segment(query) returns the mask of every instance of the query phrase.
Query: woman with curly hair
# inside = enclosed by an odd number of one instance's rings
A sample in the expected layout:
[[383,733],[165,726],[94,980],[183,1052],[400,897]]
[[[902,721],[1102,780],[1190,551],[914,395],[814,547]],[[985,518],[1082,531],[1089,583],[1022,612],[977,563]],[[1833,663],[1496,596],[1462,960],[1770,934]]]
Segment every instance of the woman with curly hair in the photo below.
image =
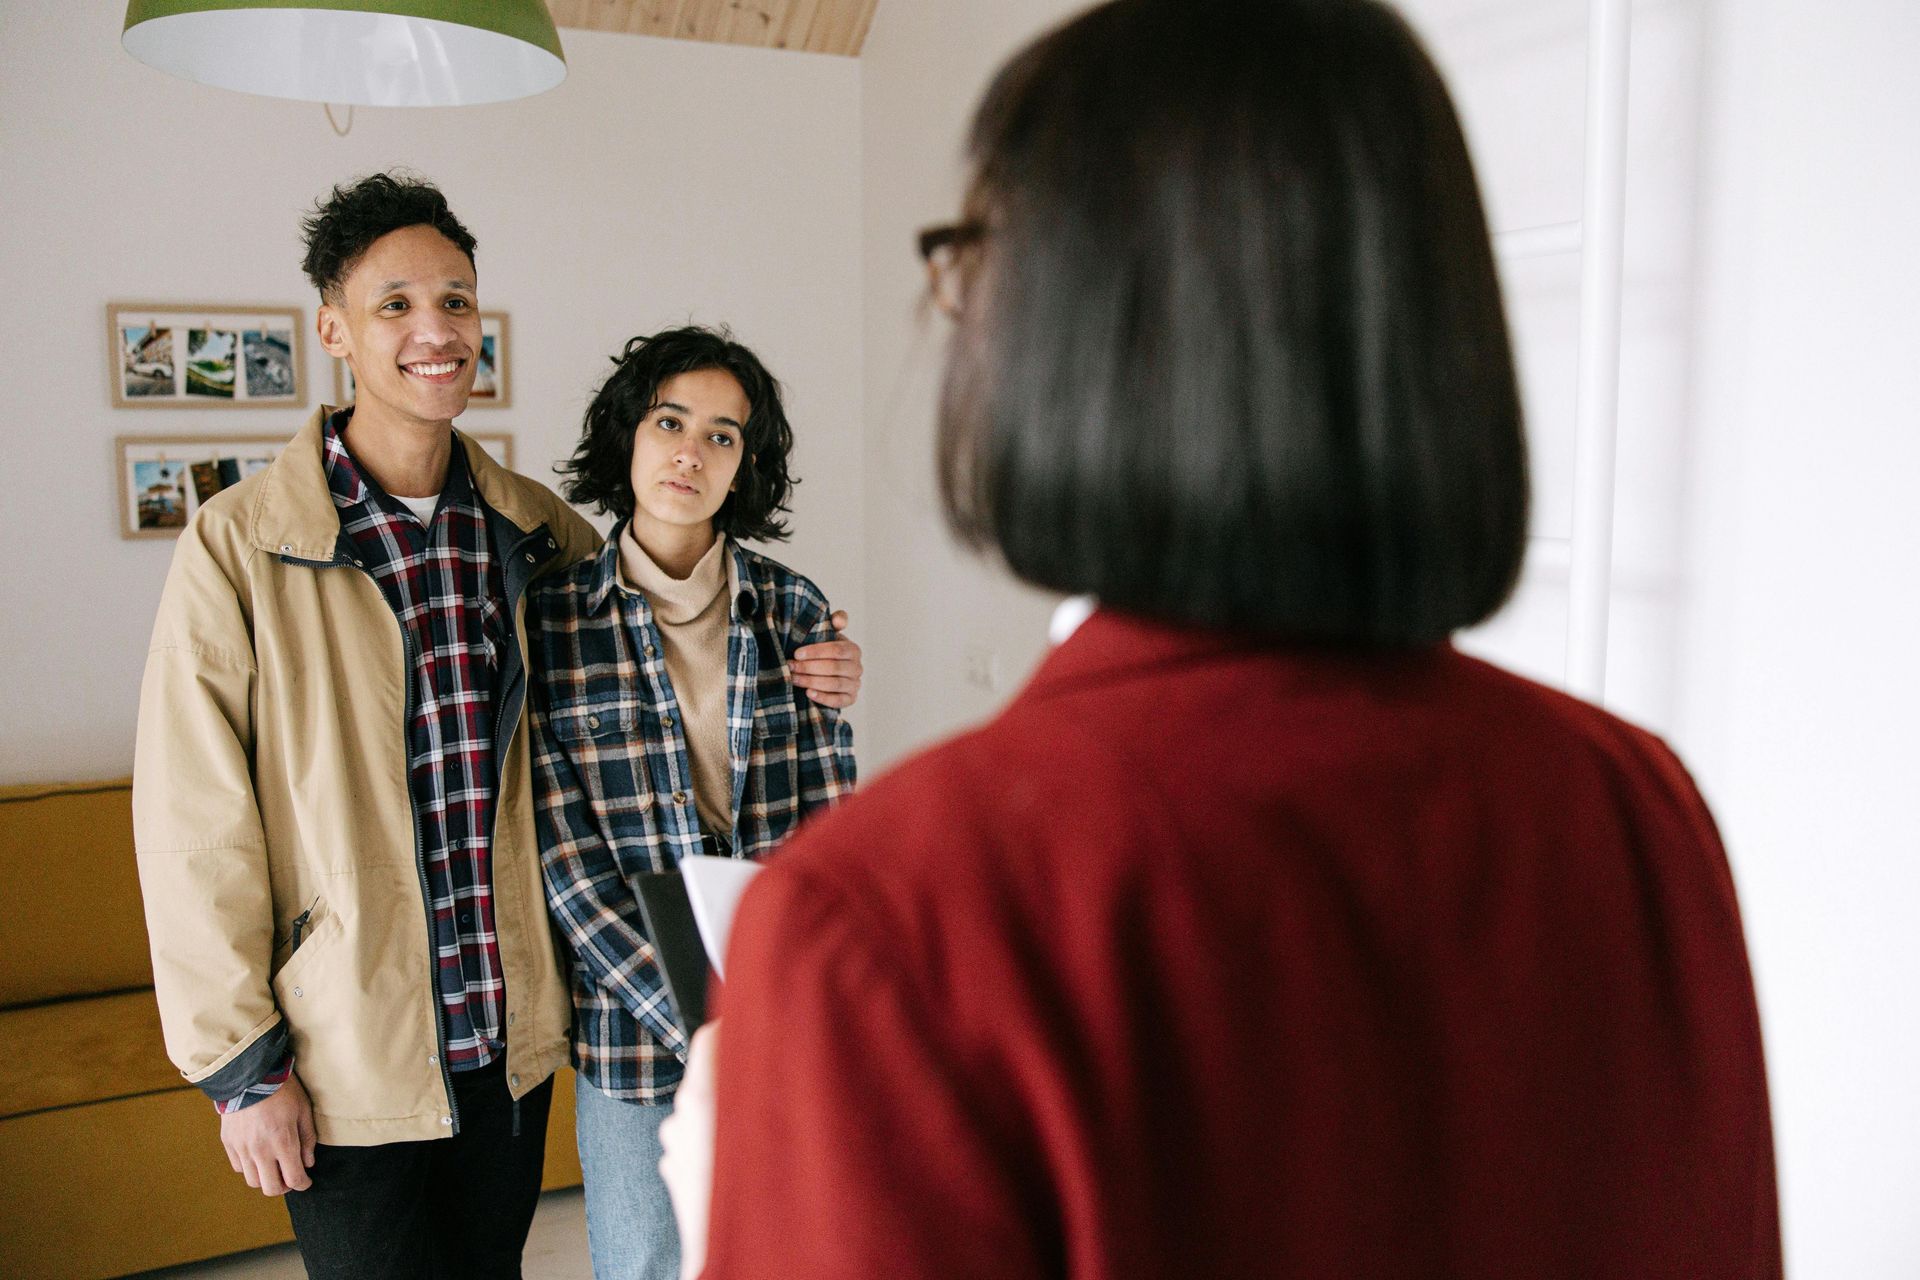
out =
[[601,553],[535,588],[528,607],[536,813],[551,913],[572,954],[577,1127],[596,1280],[661,1280],[679,1272],[678,1240],[658,1163],[657,1129],[680,1080],[687,1039],[674,1018],[633,885],[639,876],[670,870],[686,855],[757,857],[771,850],[802,818],[849,791],[856,777],[850,729],[837,710],[853,701],[859,682],[858,648],[836,636],[845,622],[811,581],[739,542],[784,539],[792,435],[777,383],[754,353],[724,332],[689,326],[631,340],[586,415],[582,440],[567,467],[566,497],[619,518]]

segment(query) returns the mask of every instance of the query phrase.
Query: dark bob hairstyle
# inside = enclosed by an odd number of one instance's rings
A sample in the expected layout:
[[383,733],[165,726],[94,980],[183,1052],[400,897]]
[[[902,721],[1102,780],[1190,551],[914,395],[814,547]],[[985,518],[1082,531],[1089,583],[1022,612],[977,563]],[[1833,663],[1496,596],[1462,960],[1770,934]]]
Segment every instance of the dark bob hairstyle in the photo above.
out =
[[1403,21],[1371,0],[1114,0],[1046,35],[1001,70],[978,109],[971,132],[970,252],[960,263],[966,293],[941,402],[940,473],[948,521],[967,543],[997,550],[1022,579],[1145,615],[1313,641],[1374,647],[1427,645],[1492,614],[1512,591],[1525,550],[1529,487],[1518,390],[1484,215],[1462,132],[1438,73]]
[[582,436],[573,456],[560,469],[566,498],[627,520],[636,506],[630,471],[635,434],[640,422],[657,406],[661,383],[681,374],[709,369],[725,370],[739,382],[750,407],[743,442],[745,453],[732,491],[715,516],[716,531],[736,539],[770,541],[788,538],[784,513],[795,481],[787,469],[793,439],[777,382],[751,350],[734,340],[730,330],[691,326],[633,338],[613,360],[617,367],[599,390],[585,417]]
[[403,174],[378,173],[349,184],[337,185],[326,199],[317,203],[302,224],[306,253],[302,268],[325,302],[338,303],[340,286],[370,246],[388,233],[418,224],[434,227],[474,264],[477,241],[451,211],[445,196],[431,183]]

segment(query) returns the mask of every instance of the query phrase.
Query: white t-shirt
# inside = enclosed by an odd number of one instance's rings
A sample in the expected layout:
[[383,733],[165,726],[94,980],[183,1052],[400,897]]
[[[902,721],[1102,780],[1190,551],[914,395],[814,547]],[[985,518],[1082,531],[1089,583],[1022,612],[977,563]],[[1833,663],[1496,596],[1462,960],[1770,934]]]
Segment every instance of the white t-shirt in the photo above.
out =
[[419,498],[391,495],[414,514],[423,527],[430,527],[440,496],[437,494]]

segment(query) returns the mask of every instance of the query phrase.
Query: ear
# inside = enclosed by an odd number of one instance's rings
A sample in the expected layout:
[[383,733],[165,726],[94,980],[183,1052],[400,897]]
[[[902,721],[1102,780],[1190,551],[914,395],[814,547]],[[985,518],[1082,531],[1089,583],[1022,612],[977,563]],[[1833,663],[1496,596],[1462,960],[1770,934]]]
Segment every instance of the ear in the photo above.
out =
[[339,358],[348,358],[350,354],[350,344],[344,319],[331,304],[323,302],[316,312],[316,330],[326,354]]

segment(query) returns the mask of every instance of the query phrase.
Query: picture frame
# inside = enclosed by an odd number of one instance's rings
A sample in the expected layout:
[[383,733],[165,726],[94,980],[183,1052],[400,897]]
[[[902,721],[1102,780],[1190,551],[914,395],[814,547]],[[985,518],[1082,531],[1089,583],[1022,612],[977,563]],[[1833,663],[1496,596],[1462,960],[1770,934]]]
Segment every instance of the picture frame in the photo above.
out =
[[468,408],[511,408],[512,397],[510,320],[505,311],[481,311],[482,349],[478,354],[474,388],[469,397]]
[[[265,468],[285,446],[289,436],[203,434],[199,435],[117,436],[115,442],[120,498],[120,535],[125,540],[176,538],[202,504],[216,493]],[[506,431],[466,432],[506,469],[513,469],[513,437]]]
[[302,408],[308,401],[304,362],[304,317],[301,308],[218,303],[110,302],[106,308],[108,367],[113,408]]
[[354,403],[356,389],[352,370],[344,358],[334,357],[329,361],[333,366],[334,394],[329,403],[336,408],[342,408]]
[[473,431],[460,428],[464,433],[482,446],[491,457],[503,467],[509,471],[513,470],[513,438],[510,433],[503,431]]
[[[510,324],[508,313],[501,311],[481,311],[482,347],[478,356],[474,387],[469,397],[467,409],[511,407]],[[333,406],[342,407],[353,403],[356,392],[352,371],[346,360],[336,357],[331,360],[333,367]]]
[[287,443],[288,437],[276,434],[246,435],[117,436],[115,443],[120,494],[120,534],[123,539],[169,539],[177,537],[202,503],[217,493],[267,466]]

